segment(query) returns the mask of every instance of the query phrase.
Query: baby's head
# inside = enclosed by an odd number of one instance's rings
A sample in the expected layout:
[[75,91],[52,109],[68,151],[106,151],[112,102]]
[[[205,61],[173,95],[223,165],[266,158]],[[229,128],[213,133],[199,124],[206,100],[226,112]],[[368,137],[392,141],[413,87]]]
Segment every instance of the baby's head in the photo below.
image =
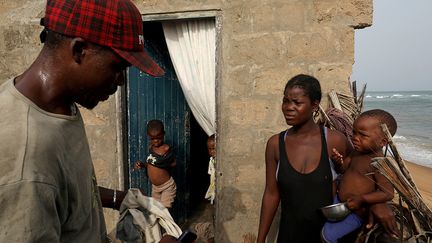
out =
[[159,120],[150,120],[147,124],[147,134],[150,139],[150,142],[152,146],[158,147],[162,145],[164,141],[164,134],[165,134],[163,122]]
[[379,109],[372,109],[374,110],[369,110],[362,113],[360,115],[355,121],[353,127],[353,136],[352,140],[355,150],[362,152],[377,151],[386,145],[388,142],[384,133],[380,125],[385,123],[389,131],[392,136],[396,133],[397,127],[397,123],[394,117],[389,113],[383,110]]
[[214,157],[216,157],[216,147],[215,138],[215,134],[214,134],[210,136],[209,136],[207,140],[207,145],[209,156]]

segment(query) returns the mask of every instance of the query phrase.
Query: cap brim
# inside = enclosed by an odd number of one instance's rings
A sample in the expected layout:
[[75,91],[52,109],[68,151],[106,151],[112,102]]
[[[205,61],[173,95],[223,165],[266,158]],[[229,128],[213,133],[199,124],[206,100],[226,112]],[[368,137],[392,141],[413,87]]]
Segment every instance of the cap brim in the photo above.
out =
[[115,52],[127,61],[132,65],[136,67],[142,71],[152,76],[162,76],[166,73],[165,72],[144,50],[140,52],[130,52],[114,48],[112,48]]

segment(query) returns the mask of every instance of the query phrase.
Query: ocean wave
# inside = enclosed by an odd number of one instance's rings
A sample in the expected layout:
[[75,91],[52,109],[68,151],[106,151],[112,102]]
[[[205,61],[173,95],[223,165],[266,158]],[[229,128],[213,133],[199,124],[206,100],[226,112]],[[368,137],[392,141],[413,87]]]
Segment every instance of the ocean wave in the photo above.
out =
[[422,98],[426,96],[415,94],[407,95],[397,94],[393,94],[391,95],[366,95],[365,98],[370,99],[401,99],[418,98]]
[[432,97],[432,96],[431,92],[423,92],[417,91],[415,92],[376,92],[366,93],[365,96],[366,99],[399,99],[410,100],[410,99],[414,100],[421,99],[431,99]]
[[393,135],[395,136],[393,137],[396,142],[399,141],[405,141],[408,139],[406,137],[399,135],[395,134],[397,135]]
[[432,167],[432,126],[430,121],[432,120],[432,91],[372,91],[366,93],[364,106],[365,110],[376,109],[382,109],[391,113],[395,118],[398,124],[398,131],[393,140],[404,159],[423,165]]
[[415,143],[410,140],[405,138],[405,140],[401,139],[395,140],[395,143],[400,154],[404,159],[415,163],[418,164],[430,167],[432,167],[432,145],[428,145]]

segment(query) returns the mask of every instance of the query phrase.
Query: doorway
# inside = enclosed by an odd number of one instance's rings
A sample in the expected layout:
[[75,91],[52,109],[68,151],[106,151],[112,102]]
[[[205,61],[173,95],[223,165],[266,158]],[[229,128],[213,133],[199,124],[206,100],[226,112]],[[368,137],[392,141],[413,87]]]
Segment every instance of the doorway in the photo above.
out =
[[129,187],[143,188],[147,195],[151,195],[151,184],[148,180],[145,170],[133,171],[133,165],[136,160],[145,160],[149,143],[146,133],[146,124],[148,120],[158,119],[164,122],[166,134],[165,141],[175,148],[177,165],[172,171],[172,175],[177,185],[177,192],[176,199],[170,211],[175,221],[180,225],[186,222],[192,213],[198,209],[204,198],[209,182],[209,177],[207,169],[209,159],[206,146],[207,136],[194,117],[187,103],[181,88],[172,63],[165,40],[161,22],[155,21],[145,21],[144,28],[145,50],[165,71],[165,75],[161,77],[152,77],[133,67],[129,69],[125,100],[127,118],[125,126],[127,130],[126,147],[128,164],[125,169],[126,183]]

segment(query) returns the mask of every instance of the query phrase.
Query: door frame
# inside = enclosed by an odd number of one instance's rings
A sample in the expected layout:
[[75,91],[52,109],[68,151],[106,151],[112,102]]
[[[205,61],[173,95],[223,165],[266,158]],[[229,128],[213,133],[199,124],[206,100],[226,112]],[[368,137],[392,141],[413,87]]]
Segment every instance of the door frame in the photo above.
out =
[[[216,46],[215,55],[216,59],[215,64],[215,86],[216,120],[216,131],[219,130],[218,125],[219,109],[217,104],[220,96],[219,85],[221,77],[221,72],[219,60],[221,56],[221,41],[222,19],[222,14],[220,9],[209,9],[205,10],[180,11],[160,13],[142,14],[142,22],[181,20],[188,19],[211,18],[215,18],[216,36]],[[116,121],[117,139],[117,147],[118,151],[117,156],[117,166],[119,174],[118,183],[120,189],[127,190],[130,186],[129,182],[130,180],[129,176],[128,157],[127,153],[128,149],[128,124],[127,117],[128,111],[127,100],[128,92],[127,94],[126,84],[120,87],[120,91],[115,94],[116,111],[117,117]],[[129,70],[127,70],[126,77],[129,77]],[[129,82],[129,78],[128,80],[125,82]]]

